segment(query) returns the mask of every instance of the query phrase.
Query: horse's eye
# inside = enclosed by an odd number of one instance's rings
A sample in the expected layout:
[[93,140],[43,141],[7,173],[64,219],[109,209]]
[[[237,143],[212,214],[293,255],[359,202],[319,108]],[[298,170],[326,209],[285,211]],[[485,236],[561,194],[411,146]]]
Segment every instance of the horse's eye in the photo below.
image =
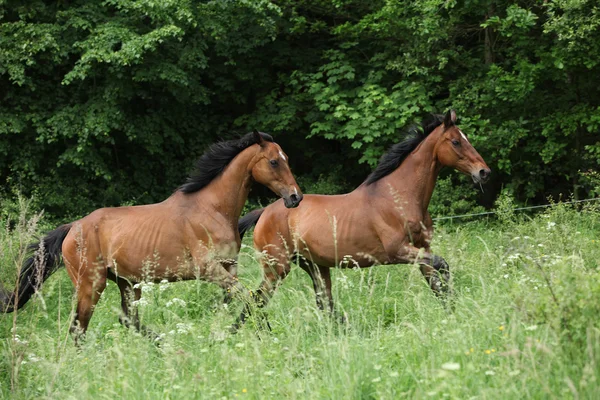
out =
[[460,141],[459,141],[455,139],[454,140],[453,138],[452,143],[455,147],[458,147],[460,145]]
[[270,160],[270,163],[272,167],[274,167],[278,166],[278,161],[276,160]]

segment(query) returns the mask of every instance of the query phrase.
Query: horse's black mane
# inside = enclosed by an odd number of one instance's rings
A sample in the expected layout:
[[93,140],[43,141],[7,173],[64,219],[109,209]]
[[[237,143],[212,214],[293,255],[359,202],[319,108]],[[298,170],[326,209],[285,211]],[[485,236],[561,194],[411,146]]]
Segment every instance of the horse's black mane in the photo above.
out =
[[440,115],[433,115],[431,120],[426,121],[420,126],[414,126],[409,130],[406,138],[401,142],[393,145],[388,152],[383,155],[374,171],[365,180],[364,184],[369,185],[379,180],[388,175],[398,168],[410,153],[436,128],[444,122],[444,116]]
[[[196,169],[194,173],[187,178],[186,182],[177,189],[186,194],[197,192],[206,186],[223,171],[228,164],[242,151],[257,142],[255,133],[249,133],[238,139],[219,142],[212,145],[207,150],[199,159],[196,163]],[[262,139],[269,142],[273,142],[273,137],[265,133],[259,132]]]

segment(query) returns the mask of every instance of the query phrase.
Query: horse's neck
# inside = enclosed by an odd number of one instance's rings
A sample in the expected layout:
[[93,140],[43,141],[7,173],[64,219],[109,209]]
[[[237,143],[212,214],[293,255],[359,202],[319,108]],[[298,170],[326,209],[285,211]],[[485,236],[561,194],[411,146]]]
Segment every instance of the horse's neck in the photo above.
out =
[[434,131],[409,155],[395,171],[380,180],[377,184],[377,190],[379,195],[391,199],[408,214],[407,217],[422,220],[424,219],[434,190],[437,178],[441,169],[441,165],[434,156],[435,145],[439,137],[440,132]]
[[194,196],[195,204],[204,210],[209,209],[217,212],[230,221],[232,226],[237,227],[237,222],[240,216],[250,190],[252,181],[251,174],[253,160],[256,153],[256,146],[251,146],[238,154],[214,180],[202,190],[187,196]]

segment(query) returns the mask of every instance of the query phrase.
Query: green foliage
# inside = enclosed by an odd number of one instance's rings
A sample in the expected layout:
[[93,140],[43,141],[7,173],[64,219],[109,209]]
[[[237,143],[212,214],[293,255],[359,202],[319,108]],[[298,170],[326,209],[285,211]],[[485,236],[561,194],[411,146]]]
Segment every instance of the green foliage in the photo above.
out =
[[335,168],[328,175],[321,174],[318,178],[314,180],[307,177],[303,177],[296,180],[305,193],[316,194],[340,194],[345,192],[347,187],[346,183],[339,177],[343,176],[339,168]]
[[337,165],[348,190],[361,182],[388,146],[402,139],[402,130],[433,112],[441,113],[453,106],[458,112],[461,127],[495,173],[488,190],[496,194],[503,186],[513,191],[516,201],[543,201],[549,194],[572,193],[577,199],[589,194],[579,172],[595,168],[600,159],[600,95],[594,83],[600,73],[600,8],[594,0],[518,1],[489,0],[467,3],[439,0],[365,2],[356,0],[282,0],[193,2],[189,0],[126,0],[58,2],[10,0],[0,3],[0,183],[8,193],[14,188],[28,195],[35,192],[50,213],[64,218],[81,215],[99,206],[160,201],[182,182],[194,159],[211,143],[256,128],[273,133],[289,154],[296,172],[312,180]]
[[598,171],[590,170],[580,173],[582,183],[593,197],[600,197],[600,174]]
[[[2,94],[0,132],[0,173],[5,185],[30,194],[36,188],[43,204],[54,214],[76,216],[102,205],[114,205],[129,201],[150,202],[166,197],[182,180],[206,145],[219,139],[221,135],[232,136],[229,112],[243,106],[245,89],[236,83],[240,77],[234,65],[236,59],[273,40],[278,8],[268,2],[216,2],[197,4],[187,1],[120,1],[114,0],[48,4],[40,1],[28,2],[9,1],[0,4],[0,90]],[[229,111],[217,112],[212,103],[228,105]],[[250,68],[244,78],[251,80],[253,76]]]
[[[589,345],[590,336],[599,333],[594,316],[600,312],[600,304],[597,300],[600,293],[600,282],[597,278],[600,271],[600,265],[597,261],[598,251],[597,240],[593,234],[588,237],[587,233],[596,232],[600,223],[600,215],[597,208],[585,208],[583,219],[575,218],[577,210],[559,202],[544,213],[537,216],[531,224],[538,229],[527,232],[522,226],[515,225],[510,251],[512,255],[508,258],[507,267],[531,285],[533,289],[519,294],[515,289],[516,301],[522,311],[527,313],[531,320],[551,326],[557,333],[560,340],[570,346],[584,348]],[[572,248],[573,241],[580,241],[582,249]]]
[[505,188],[500,194],[496,200],[495,205],[495,212],[498,219],[502,224],[509,226],[516,222],[516,214],[514,209],[516,208],[514,197],[511,191]]
[[456,177],[449,174],[449,176],[439,178],[429,206],[429,211],[432,218],[482,212],[486,210],[481,206],[477,205],[477,201],[479,193],[478,188],[474,188],[471,179],[462,175]]

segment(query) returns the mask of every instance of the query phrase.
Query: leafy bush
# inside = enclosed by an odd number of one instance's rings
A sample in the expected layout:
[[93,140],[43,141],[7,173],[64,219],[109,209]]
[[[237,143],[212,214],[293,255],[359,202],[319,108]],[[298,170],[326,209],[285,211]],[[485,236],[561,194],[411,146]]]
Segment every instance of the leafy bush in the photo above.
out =
[[430,213],[433,218],[438,217],[477,213],[485,211],[484,207],[478,205],[479,187],[475,189],[470,178],[453,173],[445,177],[439,177],[430,204],[429,209]]
[[298,177],[297,181],[304,193],[311,194],[323,194],[330,195],[343,193],[348,190],[347,184],[344,180],[341,168],[333,168],[330,173],[326,175],[324,174],[319,175],[316,179],[306,176]]

